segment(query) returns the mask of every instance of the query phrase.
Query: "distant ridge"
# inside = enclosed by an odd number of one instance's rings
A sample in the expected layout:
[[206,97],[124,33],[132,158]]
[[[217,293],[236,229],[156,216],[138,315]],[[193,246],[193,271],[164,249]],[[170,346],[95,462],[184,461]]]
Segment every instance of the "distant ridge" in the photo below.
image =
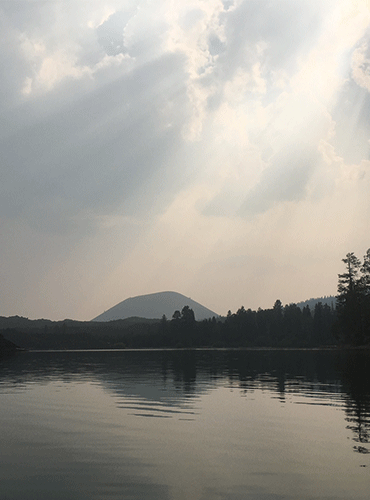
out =
[[104,322],[133,317],[152,319],[160,319],[164,315],[170,320],[174,312],[177,310],[181,311],[184,306],[188,306],[193,310],[197,321],[214,317],[218,317],[218,314],[203,306],[197,302],[177,292],[167,291],[132,297],[123,301],[96,317],[91,321],[97,321]]
[[334,296],[326,296],[318,298],[313,298],[297,303],[298,307],[302,309],[306,306],[308,305],[312,310],[314,309],[316,304],[320,302],[324,305],[327,305],[334,308],[336,307],[336,297]]

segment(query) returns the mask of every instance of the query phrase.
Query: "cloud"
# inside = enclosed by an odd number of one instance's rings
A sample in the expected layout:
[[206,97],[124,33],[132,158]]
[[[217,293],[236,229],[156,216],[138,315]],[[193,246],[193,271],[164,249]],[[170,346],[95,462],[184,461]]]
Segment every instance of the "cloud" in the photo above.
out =
[[102,23],[97,27],[96,32],[99,44],[101,45],[105,53],[110,56],[115,56],[119,54],[124,54],[128,52],[128,48],[125,44],[124,33],[125,27],[132,14],[131,12],[118,11],[112,14]]
[[270,165],[263,172],[260,180],[254,188],[248,193],[239,213],[243,215],[255,215],[266,211],[279,203],[286,202],[298,201],[304,198],[306,194],[306,189],[308,181],[319,159],[319,153],[303,144],[292,144],[272,157]]
[[[362,121],[366,114],[365,99],[358,100],[356,107],[360,115],[354,124],[354,110],[348,107],[347,111],[352,112],[352,126],[348,127],[348,116],[339,115],[337,106],[355,97],[357,90],[347,87],[348,97],[341,95],[348,67],[340,75],[338,63],[366,29],[366,17],[364,11],[354,6],[352,10],[348,4],[331,5],[331,9],[319,10],[317,5],[304,5],[304,16],[296,11],[297,4],[286,3],[286,8],[276,17],[268,16],[274,12],[274,5],[266,9],[250,2],[241,4],[232,15],[243,13],[231,25],[236,30],[240,24],[253,19],[253,26],[246,36],[239,37],[238,43],[254,48],[233,73],[224,72],[228,79],[223,86],[218,109],[212,110],[226,126],[217,136],[234,147],[244,148],[244,159],[239,160],[249,175],[240,176],[234,162],[234,173],[229,169],[223,187],[219,188],[213,199],[207,206],[204,213],[230,216],[234,214],[249,216],[264,212],[281,203],[301,201],[314,193],[326,195],[319,187],[316,172],[324,168],[320,141],[324,139],[334,147],[349,143],[348,156],[354,161],[366,157],[368,146],[368,127]],[[285,22],[294,18],[294,28],[284,30]],[[285,47],[285,35],[296,41],[291,46]],[[332,186],[337,173],[331,170],[332,181],[326,180]],[[226,58],[225,67],[232,61],[226,53],[221,55]],[[353,146],[361,142],[361,149],[356,152]],[[241,60],[237,50],[233,50],[236,60]],[[351,137],[348,141],[342,140],[345,132]],[[247,139],[241,140],[242,128]],[[339,154],[343,156],[343,147],[339,147]],[[224,36],[228,39],[228,29]],[[272,26],[273,18],[277,23]]]
[[368,41],[364,40],[360,46],[353,52],[352,57],[351,65],[352,69],[352,77],[355,82],[361,87],[369,91],[370,93],[370,51],[368,45]]
[[[269,262],[271,294],[275,291],[294,256],[295,269],[301,269],[299,240],[312,249],[309,239],[336,240],[342,224],[333,220],[338,211],[343,219],[343,232],[348,232],[360,206],[368,204],[365,198],[368,180],[370,95],[369,90],[369,35],[370,13],[365,1],[251,0],[220,1],[68,0],[61,2],[21,2],[3,2],[0,6],[0,71],[2,80],[0,134],[1,165],[0,206],[2,229],[2,281],[15,284],[9,300],[3,291],[8,310],[19,302],[29,309],[62,311],[63,307],[85,308],[87,318],[94,316],[88,300],[101,300],[102,282],[107,307],[116,295],[117,302],[129,295],[154,291],[156,283],[193,295],[192,286],[214,296],[211,308],[222,311],[222,281],[228,282],[228,292],[240,307],[245,287],[238,284],[239,266],[252,281],[256,279],[247,262],[260,268]],[[317,230],[310,218],[313,212],[318,219],[321,210],[331,215],[331,224],[323,220]],[[28,290],[38,289],[38,300],[32,292],[16,294],[25,275]],[[278,266],[273,250],[287,265]],[[300,228],[309,226],[309,235],[300,234]],[[59,306],[52,304],[54,294],[60,298]],[[85,289],[85,304],[77,295]],[[220,263],[215,273],[210,262]],[[294,248],[289,255],[286,240]],[[267,275],[260,294],[269,281]]]
[[[35,220],[40,227],[45,219],[46,228],[52,224],[56,229],[59,223],[52,215],[68,219],[87,209],[101,213],[123,204],[129,205],[128,201],[138,193],[159,169],[164,170],[178,139],[179,129],[183,125],[185,97],[171,89],[181,77],[182,56],[168,55],[120,79],[90,93],[84,98],[36,124],[22,128],[2,141],[3,166],[5,177],[1,187],[1,201],[2,213],[10,217],[19,216],[26,218],[32,224]],[[139,211],[148,206],[149,198],[140,202]],[[45,216],[39,213],[45,207]]]

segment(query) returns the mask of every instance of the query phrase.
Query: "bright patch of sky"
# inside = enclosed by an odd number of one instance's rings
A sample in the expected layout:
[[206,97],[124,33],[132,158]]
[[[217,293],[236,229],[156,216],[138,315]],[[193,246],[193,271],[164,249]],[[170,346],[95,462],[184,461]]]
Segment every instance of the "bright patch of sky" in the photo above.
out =
[[202,0],[110,0],[20,1],[0,2],[1,53],[0,134],[1,159],[0,208],[0,316],[21,315],[31,317],[89,319],[128,297],[165,290],[178,291],[222,314],[241,306],[270,308],[278,297],[284,304],[336,293],[337,274],[342,271],[341,259],[351,250],[361,258],[370,245],[370,158],[370,3],[365,0]]

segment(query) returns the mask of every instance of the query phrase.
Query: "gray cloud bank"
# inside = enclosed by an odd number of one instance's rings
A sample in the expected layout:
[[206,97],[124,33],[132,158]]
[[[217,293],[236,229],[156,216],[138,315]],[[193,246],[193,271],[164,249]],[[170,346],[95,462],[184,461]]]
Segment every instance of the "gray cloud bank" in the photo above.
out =
[[[82,76],[77,79],[67,77],[48,91],[19,102],[14,109],[3,110],[3,135],[1,142],[3,178],[0,201],[3,217],[23,217],[28,223],[44,229],[63,230],[85,210],[100,213],[114,212],[120,204],[130,206],[129,202],[160,170],[165,178],[172,151],[178,149],[182,140],[181,131],[192,113],[187,93],[186,58],[179,50],[172,54],[161,53],[160,38],[169,26],[154,19],[152,24],[144,24],[144,32],[128,28],[138,14],[138,6],[132,3],[124,10],[117,10],[93,30],[86,30],[78,35],[78,24],[85,2],[77,2],[75,17],[67,17],[70,3],[60,10],[54,3],[27,2],[21,8],[11,1],[2,6],[1,18],[8,45],[2,52],[3,68],[10,68],[4,78],[7,101],[14,101],[23,81],[30,73],[30,64],[19,51],[19,39],[27,37],[40,44],[48,42],[52,50],[59,50],[62,43],[52,31],[53,23],[62,35],[68,32],[71,42],[78,44],[78,66],[91,68],[108,56],[127,55],[133,66],[124,73],[119,66],[94,75],[95,83]],[[209,28],[208,49],[213,70],[199,79],[201,84],[220,87],[219,93],[239,68],[249,69],[256,60],[255,45],[263,42],[268,48],[262,60],[265,76],[278,68],[294,66],[295,54],[310,43],[317,30],[318,16],[314,5],[304,2],[284,2],[284,9],[279,3],[240,2],[236,8],[226,2],[224,11],[219,14],[214,30],[223,28],[225,40],[221,41],[217,34]],[[147,196],[136,205],[148,207],[150,197],[154,203],[156,195],[145,190]],[[162,182],[162,189],[172,189]]]

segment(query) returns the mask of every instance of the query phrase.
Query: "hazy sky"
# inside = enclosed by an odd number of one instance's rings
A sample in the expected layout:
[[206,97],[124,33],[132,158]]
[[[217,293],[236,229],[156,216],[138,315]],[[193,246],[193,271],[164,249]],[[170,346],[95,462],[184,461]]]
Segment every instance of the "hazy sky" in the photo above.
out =
[[370,246],[370,0],[62,0],[0,1],[0,144],[0,314],[55,319],[90,319],[130,296],[168,290],[180,292],[221,314],[240,308],[270,308],[278,297],[284,304],[336,293],[337,274],[343,270],[341,260],[349,250],[361,258]]

